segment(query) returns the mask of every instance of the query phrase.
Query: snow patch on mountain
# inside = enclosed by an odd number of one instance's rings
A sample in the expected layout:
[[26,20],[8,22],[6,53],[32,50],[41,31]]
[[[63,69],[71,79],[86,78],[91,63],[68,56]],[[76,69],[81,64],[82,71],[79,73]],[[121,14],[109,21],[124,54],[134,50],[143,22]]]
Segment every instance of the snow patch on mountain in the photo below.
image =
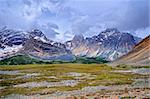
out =
[[42,35],[42,37],[35,36],[37,37],[34,37],[34,39],[47,43],[49,42],[46,40],[45,39]]
[[6,57],[7,55],[11,55],[16,53],[21,49],[24,47],[21,45],[16,46],[18,45],[12,45],[14,46],[9,47],[11,46],[6,46],[4,49],[0,48],[0,56]]

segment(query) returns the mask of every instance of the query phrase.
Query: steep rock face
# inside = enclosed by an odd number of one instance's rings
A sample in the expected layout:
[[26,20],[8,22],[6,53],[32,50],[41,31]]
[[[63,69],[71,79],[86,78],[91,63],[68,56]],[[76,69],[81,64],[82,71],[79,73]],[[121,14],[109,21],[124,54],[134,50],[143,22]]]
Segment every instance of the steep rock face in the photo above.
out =
[[23,46],[25,43],[27,39],[26,33],[21,31],[16,31],[9,29],[4,28],[0,30],[0,59],[3,59],[4,58],[15,54],[23,48]]
[[110,61],[114,60],[123,55],[127,53],[137,44],[137,40],[135,40],[134,36],[128,33],[123,33],[119,31],[115,28],[109,28],[104,31],[102,31],[99,35],[91,37],[92,38],[85,38],[85,39],[80,35],[74,37],[73,40],[66,42],[66,44],[67,48],[71,50],[73,54],[77,55],[75,56],[80,56],[95,57],[99,56]]
[[46,60],[62,60],[69,61],[74,59],[74,57],[69,50],[67,50],[64,44],[58,43],[48,39],[46,37],[41,31],[36,29],[30,32],[26,32],[18,31],[13,30],[4,28],[5,29],[0,30],[0,59],[4,59],[8,57],[13,56],[17,54],[25,54],[35,58]]
[[[41,41],[38,41],[34,39],[29,39],[25,45],[22,51],[22,52],[31,56],[35,58],[46,60],[65,60],[67,59],[69,62],[69,60],[73,60],[74,57],[73,56],[69,50],[65,49],[66,48],[55,44],[53,44],[53,45],[49,43],[45,43]],[[61,57],[64,56],[64,59],[62,58],[58,58]]]
[[148,66],[150,66],[150,52],[149,54],[150,50],[150,35],[144,39],[135,46],[132,51],[131,51],[127,54],[121,57],[113,62],[112,63],[112,64],[117,65],[123,64],[132,65]]

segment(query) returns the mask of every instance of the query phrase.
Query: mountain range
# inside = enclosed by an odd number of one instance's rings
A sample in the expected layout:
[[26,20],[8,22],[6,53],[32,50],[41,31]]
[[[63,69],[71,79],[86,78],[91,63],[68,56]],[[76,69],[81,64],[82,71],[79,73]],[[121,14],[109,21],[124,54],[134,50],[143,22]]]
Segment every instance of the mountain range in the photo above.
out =
[[19,55],[27,55],[34,58],[44,60],[58,60],[71,61],[75,59],[75,56],[94,57],[100,57],[106,60],[111,61],[116,59],[126,54],[133,49],[133,48],[141,39],[130,34],[125,32],[120,32],[118,29],[114,28],[109,28],[104,31],[101,32],[97,35],[92,37],[86,38],[85,39],[83,35],[75,35],[73,39],[64,43],[64,44],[57,42],[55,42],[47,38],[40,30],[36,29],[28,32],[12,30],[13,29],[8,29],[5,27],[0,30],[0,60],[5,59],[12,56]]
[[60,60],[69,61],[74,59],[74,55],[71,54],[71,51],[67,50],[64,44],[59,43],[48,39],[46,37],[41,31],[36,29],[30,32],[27,32],[17,31],[10,29],[4,28],[0,30],[0,58],[1,60],[15,55],[21,54],[31,56],[31,57],[43,60]]
[[84,38],[83,35],[75,35],[73,39],[69,41],[67,41],[65,45],[66,45],[69,50],[71,50],[72,53],[77,56],[95,57],[100,57],[105,59],[109,61],[112,61],[127,53],[132,50],[132,49],[141,39],[130,34],[125,32],[120,32],[118,29],[114,28],[109,28],[104,31],[100,32],[99,35],[94,36],[89,38]]

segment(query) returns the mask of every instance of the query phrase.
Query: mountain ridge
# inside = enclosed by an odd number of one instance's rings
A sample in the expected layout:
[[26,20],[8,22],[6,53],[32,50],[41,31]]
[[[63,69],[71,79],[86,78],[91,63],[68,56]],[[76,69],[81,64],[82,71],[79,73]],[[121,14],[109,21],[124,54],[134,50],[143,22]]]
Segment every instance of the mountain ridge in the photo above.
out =
[[[120,32],[118,29],[114,28],[109,28],[101,32],[97,35],[92,37],[86,38],[81,37],[75,35],[75,37],[71,40],[66,42],[65,45],[71,50],[74,55],[79,56],[95,57],[99,56],[106,59],[110,61],[114,60],[127,53],[132,50],[133,47],[139,42],[138,39],[135,40],[136,37],[128,33]],[[78,39],[76,38],[78,37]]]
[[60,43],[55,42],[46,38],[46,37],[40,30],[36,29],[31,31],[32,32],[27,32],[17,31],[10,29],[5,29],[7,28],[0,30],[0,49],[1,53],[0,54],[0,58],[1,60],[18,54],[26,54],[33,57],[38,58],[45,60],[55,60],[57,59],[64,60],[62,59],[67,60],[69,61],[74,59],[74,55],[72,55],[70,51],[66,49],[65,45]]
[[33,30],[29,32],[19,31],[14,30],[5,28],[4,28],[0,30],[0,51],[1,51],[0,55],[0,59],[8,58],[9,56],[13,56],[19,54],[23,54],[31,56],[35,58],[37,58],[45,60],[66,60],[70,61],[74,59],[76,55],[77,57],[83,56],[88,57],[99,57],[108,61],[111,61],[116,59],[132,50],[133,47],[137,44],[138,40],[136,37],[128,33],[120,32],[118,29],[114,28],[108,28],[97,35],[88,38],[84,38],[84,36],[80,34],[81,35],[75,35],[73,39],[69,41],[65,42],[65,44],[59,43],[60,42],[55,42],[47,38],[40,30],[36,29]]

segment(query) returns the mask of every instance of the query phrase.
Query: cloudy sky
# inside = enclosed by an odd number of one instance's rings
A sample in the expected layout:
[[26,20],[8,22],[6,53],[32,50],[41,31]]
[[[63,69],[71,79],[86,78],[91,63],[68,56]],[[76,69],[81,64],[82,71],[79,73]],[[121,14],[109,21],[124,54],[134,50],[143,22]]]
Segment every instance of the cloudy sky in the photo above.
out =
[[128,32],[132,33],[132,34],[143,38],[149,34],[150,34],[150,25],[149,27],[150,19],[149,21],[150,16],[149,9],[150,11],[149,5],[150,7],[150,0],[0,0],[0,27],[6,26],[9,28],[28,31],[37,28],[43,31],[49,38],[54,40],[57,41],[65,41],[70,39],[76,34],[82,34],[87,37],[92,36],[97,34],[104,29],[114,27],[119,29],[119,30]]

